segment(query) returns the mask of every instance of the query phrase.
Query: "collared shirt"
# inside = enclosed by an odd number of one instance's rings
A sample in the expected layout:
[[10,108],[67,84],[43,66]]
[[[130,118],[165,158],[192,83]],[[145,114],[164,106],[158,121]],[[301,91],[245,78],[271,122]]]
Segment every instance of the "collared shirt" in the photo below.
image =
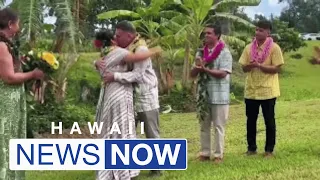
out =
[[[159,108],[158,91],[158,82],[156,74],[152,66],[152,62],[150,58],[146,60],[134,63],[132,71],[124,73],[114,73],[115,80],[124,83],[134,83],[135,93],[135,112],[141,112],[150,111]],[[148,48],[145,46],[139,46],[135,52],[139,52],[148,51]]]
[[[265,100],[275,98],[280,96],[280,89],[279,82],[278,73],[274,74],[268,74],[263,72],[259,69],[256,68],[246,73],[245,90],[244,96],[248,99],[261,100]],[[276,66],[283,65],[284,61],[281,49],[276,43],[273,43],[270,54],[264,62],[263,65],[271,65]],[[250,54],[252,43],[247,45],[240,58],[239,63],[242,65],[246,65],[250,64],[251,59]],[[266,45],[265,43],[258,48],[259,53],[261,53]]]
[[[221,52],[217,59],[215,60],[214,60],[212,69],[220,70],[228,72],[227,76],[223,78],[218,78],[211,76],[209,76],[209,80],[206,86],[207,91],[209,96],[208,97],[208,103],[211,104],[229,104],[230,102],[230,75],[232,72],[232,65],[233,59],[231,54],[228,48],[225,47]],[[209,51],[209,55],[214,51]],[[197,53],[197,56],[199,56],[199,53]]]

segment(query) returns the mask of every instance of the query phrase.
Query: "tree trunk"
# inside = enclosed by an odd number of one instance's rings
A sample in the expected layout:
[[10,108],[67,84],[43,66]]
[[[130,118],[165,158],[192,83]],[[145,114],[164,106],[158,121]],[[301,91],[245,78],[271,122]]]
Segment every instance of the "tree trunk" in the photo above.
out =
[[167,68],[166,75],[166,81],[167,85],[166,87],[168,95],[170,95],[171,91],[172,87],[173,89],[174,83],[174,79],[173,68],[169,69],[171,68]]
[[54,45],[53,52],[57,53],[61,53],[63,48],[65,37],[65,33],[60,33],[59,36],[58,35]]
[[57,103],[62,103],[65,99],[66,92],[67,86],[67,79],[66,77],[63,81],[57,82],[57,86],[55,90],[55,98]]
[[186,43],[185,46],[185,55],[183,67],[182,85],[183,87],[187,87],[188,85],[189,75],[190,67],[189,63],[190,55],[190,47],[188,43]]
[[157,56],[155,60],[156,64],[155,70],[158,78],[159,80],[159,88],[160,94],[166,91],[166,81],[163,75],[164,73],[163,74],[160,60],[160,57]]

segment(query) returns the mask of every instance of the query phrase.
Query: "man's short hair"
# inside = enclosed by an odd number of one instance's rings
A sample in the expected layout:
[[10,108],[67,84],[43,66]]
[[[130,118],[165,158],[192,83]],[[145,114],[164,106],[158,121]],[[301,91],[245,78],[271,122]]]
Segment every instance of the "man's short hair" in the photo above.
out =
[[131,33],[136,33],[136,30],[132,23],[131,23],[128,21],[125,20],[120,22],[116,25],[116,29],[121,29],[123,31]]
[[220,39],[222,33],[221,26],[216,24],[209,24],[205,26],[207,27],[205,28],[212,28],[216,36],[219,36]]
[[272,25],[270,21],[265,20],[261,20],[256,23],[256,27],[262,28],[263,29],[270,30],[271,32],[272,28]]

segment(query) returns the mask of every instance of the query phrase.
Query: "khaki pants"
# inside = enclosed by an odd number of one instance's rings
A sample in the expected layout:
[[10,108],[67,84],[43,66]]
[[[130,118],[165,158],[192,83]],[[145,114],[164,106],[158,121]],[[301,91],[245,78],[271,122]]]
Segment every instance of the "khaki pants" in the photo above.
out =
[[201,122],[201,132],[200,136],[201,140],[201,155],[210,157],[211,153],[211,129],[212,125],[213,125],[215,132],[214,153],[214,157],[218,157],[223,158],[224,149],[224,145],[225,127],[228,117],[229,111],[229,105],[209,105],[209,110],[208,117],[205,121]]

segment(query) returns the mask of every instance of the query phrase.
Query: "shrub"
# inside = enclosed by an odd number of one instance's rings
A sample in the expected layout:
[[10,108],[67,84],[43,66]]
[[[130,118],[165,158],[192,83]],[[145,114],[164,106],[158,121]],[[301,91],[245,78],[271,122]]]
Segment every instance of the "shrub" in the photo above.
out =
[[35,103],[35,102],[29,99],[27,109],[27,124],[29,132],[30,137],[30,129],[34,132],[40,133],[51,132],[51,122],[55,122],[57,125],[59,121],[63,123],[63,128],[66,129],[71,128],[74,122],[78,122],[80,125],[93,120],[94,108],[92,107],[86,107],[84,106],[71,104],[67,102],[61,103],[57,103],[54,99],[53,94],[48,90],[46,94],[46,100],[44,104]]
[[196,103],[195,99],[192,94],[192,92],[190,89],[184,88],[181,86],[179,82],[178,82],[172,90],[169,96],[168,94],[167,94],[160,96],[159,101],[160,99],[160,105],[163,106],[170,105],[174,111],[183,112],[194,112],[196,108]]
[[302,59],[304,57],[299,53],[295,54],[294,54],[290,56],[291,58],[296,59]]

